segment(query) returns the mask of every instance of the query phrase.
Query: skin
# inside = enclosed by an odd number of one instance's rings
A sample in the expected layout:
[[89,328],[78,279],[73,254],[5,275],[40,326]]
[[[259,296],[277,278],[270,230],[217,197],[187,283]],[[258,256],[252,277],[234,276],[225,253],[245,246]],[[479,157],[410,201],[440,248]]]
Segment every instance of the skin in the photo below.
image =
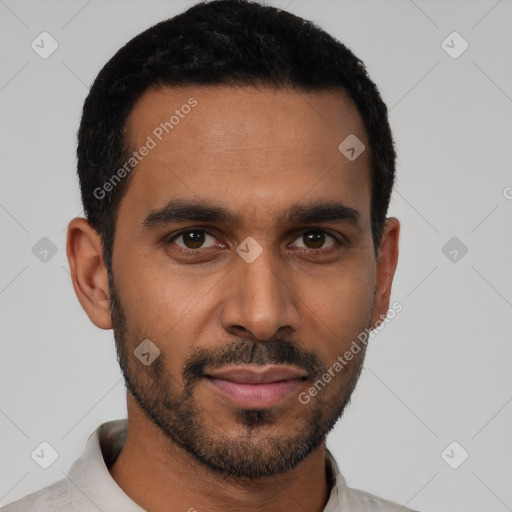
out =
[[[351,99],[342,91],[302,92],[264,88],[220,86],[152,89],[143,93],[127,121],[127,136],[134,149],[142,146],[154,129],[192,96],[199,104],[137,165],[119,207],[114,244],[112,268],[116,290],[126,321],[120,350],[126,358],[127,370],[155,408],[162,408],[157,390],[170,389],[179,397],[185,387],[182,366],[198,349],[213,354],[237,340],[256,341],[260,349],[272,340],[287,339],[318,358],[324,367],[330,367],[350,346],[359,333],[386,315],[398,257],[399,221],[389,217],[376,259],[372,239],[370,219],[371,176],[369,146],[361,117]],[[172,439],[148,417],[132,394],[127,392],[128,434],[125,446],[109,473],[128,496],[148,511],[219,510],[272,511],[322,511],[329,496],[323,442],[294,467],[270,477],[238,478],[212,470]],[[246,454],[272,456],[270,442],[285,444],[308,430],[311,421],[330,420],[353,390],[364,358],[364,350],[305,406],[296,397],[312,385],[312,375],[278,405],[269,408],[274,421],[250,427],[240,419],[240,409],[201,379],[193,389],[194,410],[213,446],[216,442],[235,446],[251,435]],[[101,238],[85,219],[77,218],[69,223],[67,251],[75,293],[91,321],[103,330],[113,328],[107,274],[102,257]],[[239,216],[236,223],[184,221],[145,230],[142,224],[147,215],[176,198],[214,203],[229,208]],[[336,221],[289,225],[278,218],[292,206],[337,201],[360,212],[358,222]],[[153,366],[144,367],[132,354],[135,347],[147,337],[159,347],[162,378],[157,389]],[[184,255],[185,238],[169,240],[184,228],[201,227],[209,233],[196,255]],[[356,134],[367,149],[352,163],[337,148],[349,134]],[[250,264],[236,253],[236,247],[250,235],[264,251]],[[313,243],[303,235],[310,230],[326,230],[326,236]],[[329,233],[346,241],[337,246]]]

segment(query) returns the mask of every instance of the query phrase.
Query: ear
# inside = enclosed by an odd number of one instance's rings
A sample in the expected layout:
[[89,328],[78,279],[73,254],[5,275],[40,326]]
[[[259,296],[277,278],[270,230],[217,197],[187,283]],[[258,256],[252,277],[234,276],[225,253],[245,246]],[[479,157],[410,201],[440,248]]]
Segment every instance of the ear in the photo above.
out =
[[70,268],[73,286],[79,302],[91,321],[98,327],[104,329],[111,329],[112,325],[110,309],[110,302],[107,271],[103,261],[102,245],[100,235],[84,218],[74,218],[68,225],[67,235],[66,252]]
[[376,278],[376,285],[374,307],[372,317],[371,324],[372,328],[378,320],[383,320],[387,313],[389,307],[391,288],[398,260],[400,223],[396,218],[392,217],[387,219],[379,247],[379,252],[377,261]]

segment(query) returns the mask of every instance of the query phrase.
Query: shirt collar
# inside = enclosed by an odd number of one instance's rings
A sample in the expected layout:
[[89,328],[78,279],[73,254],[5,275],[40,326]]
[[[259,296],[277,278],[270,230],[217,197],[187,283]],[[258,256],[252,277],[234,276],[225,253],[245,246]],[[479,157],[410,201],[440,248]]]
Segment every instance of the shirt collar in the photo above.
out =
[[143,508],[136,504],[118,485],[109,473],[108,467],[112,464],[124,445],[127,431],[127,419],[120,419],[101,424],[90,436],[83,456],[74,462],[67,475],[70,482],[71,503],[88,501],[89,507],[91,502],[100,510],[122,510],[126,512],[145,512]]
[[[145,512],[143,508],[136,504],[118,485],[112,477],[108,469],[115,461],[125,443],[127,432],[127,419],[120,419],[101,424],[89,437],[85,451],[82,457],[74,462],[67,475],[71,483],[69,490],[75,500],[92,503],[101,510],[122,510],[126,512]],[[345,481],[332,454],[327,449],[326,456],[327,462],[330,466],[332,478],[331,494],[322,512],[341,512],[341,504],[343,498],[348,506],[348,489]],[[347,506],[343,510],[350,510]]]

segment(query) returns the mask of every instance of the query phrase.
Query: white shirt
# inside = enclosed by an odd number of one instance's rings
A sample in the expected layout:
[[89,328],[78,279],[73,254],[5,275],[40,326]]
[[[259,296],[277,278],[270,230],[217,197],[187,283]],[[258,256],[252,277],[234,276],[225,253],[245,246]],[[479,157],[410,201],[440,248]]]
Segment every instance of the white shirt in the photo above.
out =
[[[127,419],[122,419],[103,423],[90,435],[84,455],[73,463],[66,478],[1,508],[1,512],[145,512],[143,508],[134,502],[118,485],[107,470],[113,463],[124,446],[127,430]],[[348,488],[331,453],[327,450],[327,458],[330,463],[334,481],[329,499],[323,512],[414,512],[409,509],[359,490]]]

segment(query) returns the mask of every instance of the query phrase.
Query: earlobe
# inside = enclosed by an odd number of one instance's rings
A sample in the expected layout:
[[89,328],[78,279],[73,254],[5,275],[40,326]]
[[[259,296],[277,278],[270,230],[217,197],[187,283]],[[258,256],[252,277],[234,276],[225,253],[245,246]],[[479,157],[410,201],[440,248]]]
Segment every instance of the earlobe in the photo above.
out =
[[379,248],[379,253],[377,261],[375,297],[374,307],[371,325],[374,326],[377,321],[382,319],[386,316],[389,306],[392,283],[398,261],[400,224],[397,218],[392,217],[387,219],[384,229]]
[[73,218],[68,226],[66,249],[74,290],[80,303],[90,319],[97,327],[104,329],[112,329],[107,271],[103,261],[102,245],[100,235],[84,218]]

